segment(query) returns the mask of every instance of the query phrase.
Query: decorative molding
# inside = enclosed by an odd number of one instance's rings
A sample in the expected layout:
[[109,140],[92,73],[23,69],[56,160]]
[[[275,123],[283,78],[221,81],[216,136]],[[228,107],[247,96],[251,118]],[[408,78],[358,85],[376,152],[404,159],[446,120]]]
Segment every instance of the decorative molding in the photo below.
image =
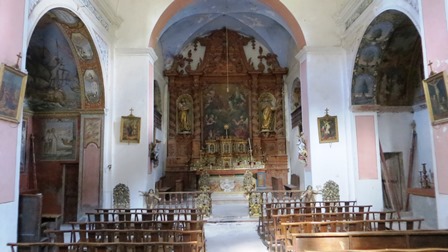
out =
[[343,23],[345,27],[346,31],[356,20],[367,8],[373,1],[374,0],[350,0],[340,12],[336,19],[339,23]]
[[41,0],[27,0],[29,1],[28,8],[28,16],[30,16],[35,7],[38,5]]
[[404,0],[418,13],[420,13],[420,10],[418,0]]
[[350,108],[352,112],[387,112],[396,113],[407,112],[411,113],[415,111],[414,110],[413,106],[392,106],[372,105],[351,105],[351,107]]
[[102,37],[96,31],[94,32],[95,36],[95,41],[99,52],[99,56],[101,60],[102,64],[103,69],[104,67],[104,73],[106,77],[108,72],[109,56],[109,52],[108,45]]
[[151,50],[154,50],[150,48],[117,48],[115,52],[119,55],[134,55],[139,56],[137,55],[143,56],[147,56],[151,57]]
[[108,2],[111,2],[107,0],[96,0],[95,2],[98,7],[101,11],[106,17],[115,27],[119,27],[123,21],[123,19],[119,16],[117,14],[112,8]]
[[96,6],[92,4],[93,3],[89,0],[76,0],[79,1],[82,5],[79,7],[84,7],[88,9],[90,12],[104,28],[108,31],[109,31],[111,23],[111,22],[108,18],[104,16],[102,12],[98,10]]
[[158,57],[154,49],[152,47],[150,48],[149,49],[150,63],[153,64],[157,61]]

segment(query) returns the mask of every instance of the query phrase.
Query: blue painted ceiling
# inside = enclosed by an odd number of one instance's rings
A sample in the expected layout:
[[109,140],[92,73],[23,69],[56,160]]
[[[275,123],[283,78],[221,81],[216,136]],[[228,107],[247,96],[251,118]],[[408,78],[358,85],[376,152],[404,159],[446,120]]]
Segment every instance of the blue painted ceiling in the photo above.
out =
[[288,27],[284,19],[270,8],[256,0],[198,0],[171,18],[163,29],[159,41],[165,62],[169,61],[176,55],[180,53],[185,46],[192,42],[195,38],[207,35],[212,31],[226,27],[228,29],[236,31],[244,35],[253,37],[265,46],[272,52],[277,54],[279,62],[281,66],[286,66],[291,42],[295,43]]

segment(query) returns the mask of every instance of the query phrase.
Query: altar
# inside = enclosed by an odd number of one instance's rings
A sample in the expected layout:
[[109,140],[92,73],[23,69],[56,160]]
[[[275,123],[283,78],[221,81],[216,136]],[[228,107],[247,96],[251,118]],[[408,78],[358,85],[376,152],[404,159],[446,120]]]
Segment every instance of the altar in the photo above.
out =
[[258,173],[265,173],[265,164],[260,160],[254,160],[250,143],[250,139],[244,139],[232,137],[224,137],[206,141],[205,148],[201,153],[200,158],[190,169],[195,170],[198,177],[207,176],[208,185],[212,191],[219,192],[240,192],[244,191],[243,184],[244,175],[249,171],[256,179]]
[[[229,192],[240,191],[243,177],[246,171],[251,171],[254,177],[263,182],[266,186],[270,186],[272,177],[278,177],[286,181],[288,176],[288,163],[285,114],[283,99],[284,80],[289,70],[280,66],[275,53],[259,49],[253,44],[252,53],[246,55],[247,49],[253,39],[225,29],[215,31],[204,37],[196,38],[191,45],[200,49],[177,55],[169,69],[165,70],[164,75],[168,78],[169,112],[165,115],[168,119],[167,155],[165,173],[167,186],[174,187],[182,180],[183,187],[175,187],[179,190],[199,190],[198,179],[205,169],[209,174],[211,190]],[[230,41],[228,60],[222,57],[224,51],[222,45]],[[257,63],[250,61],[254,53],[259,54]]]

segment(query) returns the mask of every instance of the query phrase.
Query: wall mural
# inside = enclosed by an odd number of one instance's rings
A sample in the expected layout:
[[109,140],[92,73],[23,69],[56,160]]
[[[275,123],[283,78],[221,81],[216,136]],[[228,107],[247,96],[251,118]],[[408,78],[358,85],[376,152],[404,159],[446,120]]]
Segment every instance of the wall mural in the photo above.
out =
[[77,67],[71,48],[61,31],[55,23],[44,24],[38,23],[30,43],[27,54],[27,69],[29,74],[26,93],[26,98],[29,108],[34,111],[63,110],[70,110],[81,108],[80,97],[80,90]]
[[29,74],[27,85],[25,108],[34,112],[63,111],[84,109],[101,109],[103,105],[103,88],[100,64],[92,39],[82,21],[71,12],[63,9],[52,9],[38,23],[31,38],[27,53],[26,67]]
[[386,11],[375,19],[367,29],[360,44],[355,62],[352,85],[352,105],[363,105],[368,104],[372,105],[395,106],[409,106],[424,101],[421,89],[422,69],[422,52],[419,34],[412,22],[407,16],[397,11]]
[[76,138],[77,134],[76,129],[76,119],[45,119],[41,121],[39,137],[40,147],[40,160],[76,160]]
[[203,140],[212,140],[227,136],[246,139],[250,136],[249,127],[249,92],[244,86],[232,84],[227,85],[221,84],[211,84],[204,90],[202,99],[203,103],[204,118],[203,125]]

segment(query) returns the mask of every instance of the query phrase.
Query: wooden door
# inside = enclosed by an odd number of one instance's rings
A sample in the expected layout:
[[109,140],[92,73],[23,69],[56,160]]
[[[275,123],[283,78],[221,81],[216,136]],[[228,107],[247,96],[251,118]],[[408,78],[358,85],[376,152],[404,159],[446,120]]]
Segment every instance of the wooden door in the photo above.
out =
[[63,215],[63,222],[77,221],[78,205],[78,192],[79,170],[79,166],[78,162],[73,164],[64,164],[63,167],[64,176],[63,177],[64,192]]
[[[393,204],[390,199],[393,197],[396,205],[394,210],[403,210],[403,197],[405,191],[405,186],[403,182],[404,174],[403,168],[402,153],[390,152],[392,153],[384,153],[385,160],[387,165],[387,169],[388,178],[383,172],[382,175],[383,199],[385,208],[394,209]],[[387,190],[388,187],[391,190]]]

